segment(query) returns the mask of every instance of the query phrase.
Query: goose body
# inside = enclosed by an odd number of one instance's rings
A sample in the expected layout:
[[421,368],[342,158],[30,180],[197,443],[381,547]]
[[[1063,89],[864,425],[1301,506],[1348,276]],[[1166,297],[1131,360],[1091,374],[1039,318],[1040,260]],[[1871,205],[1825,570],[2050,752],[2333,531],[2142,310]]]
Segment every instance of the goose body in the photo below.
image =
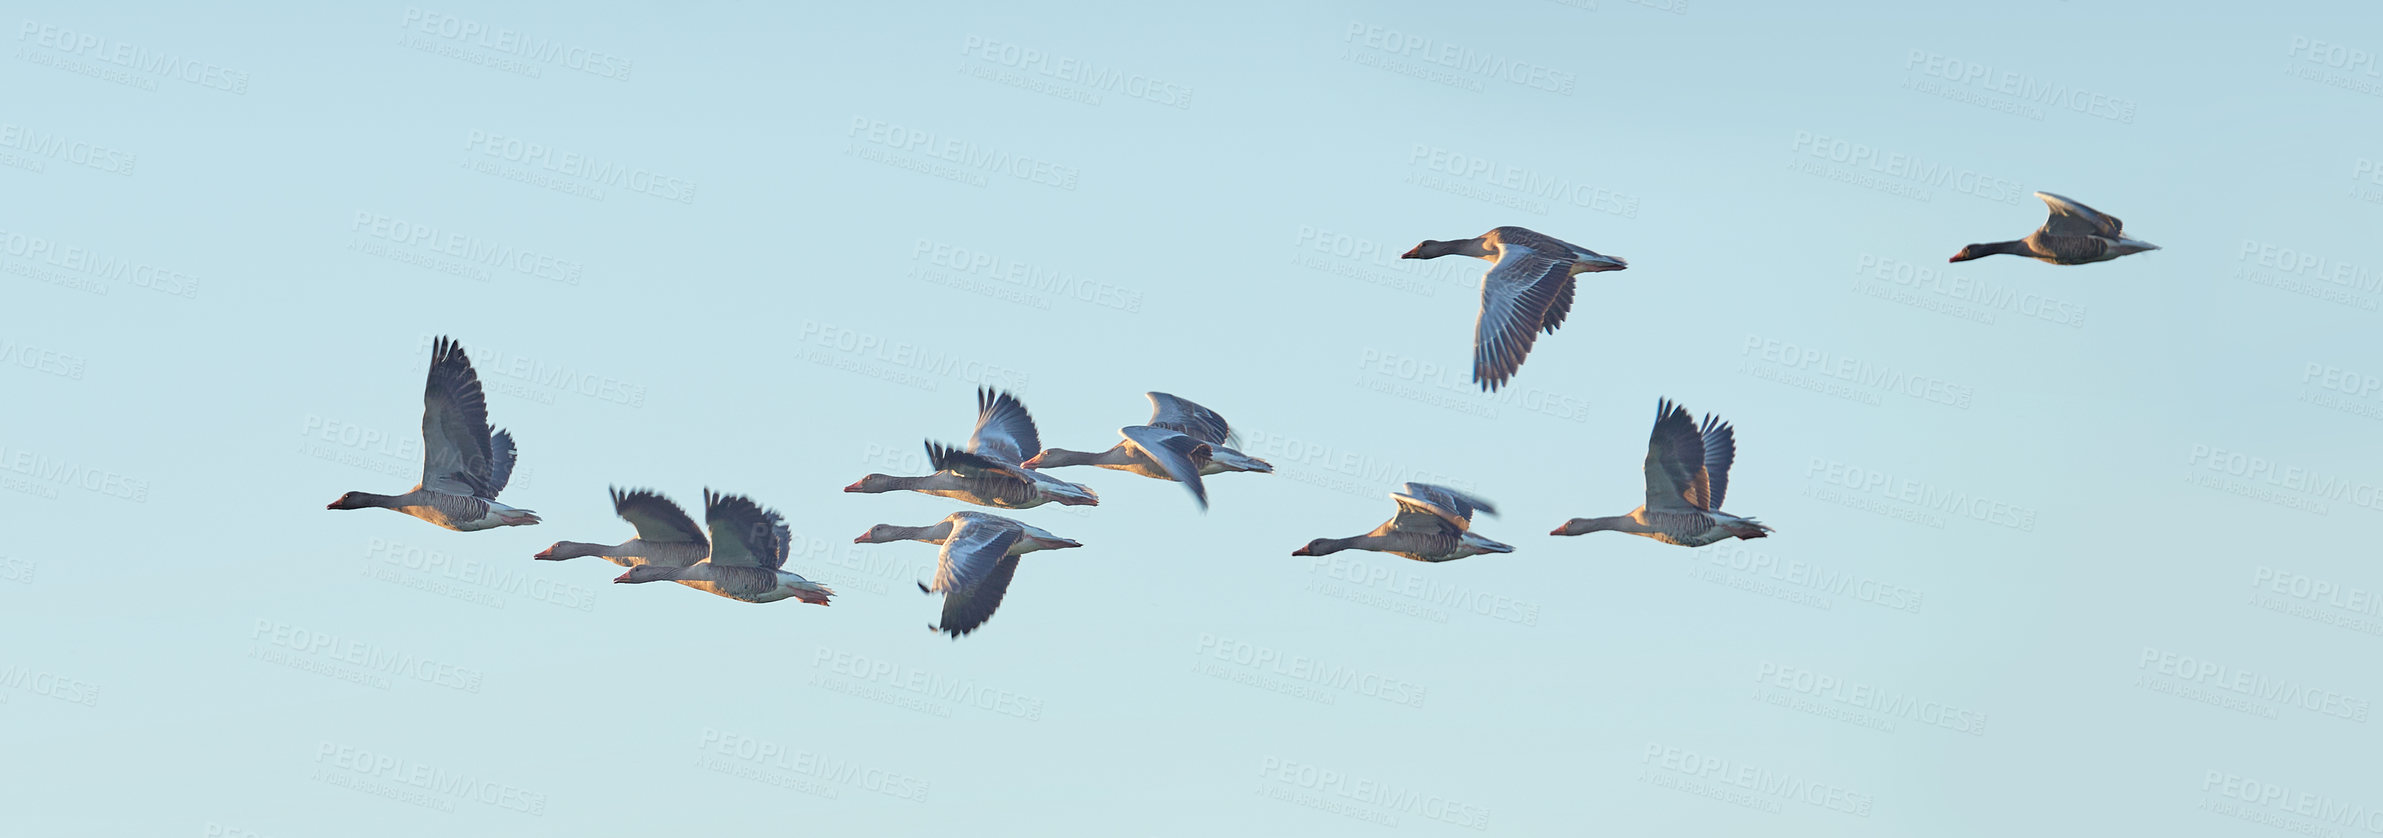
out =
[[326,507],[330,509],[385,508],[452,530],[477,531],[506,526],[534,525],[541,521],[534,512],[494,501],[507,483],[519,453],[509,432],[490,428],[483,389],[469,358],[457,342],[443,336],[435,339],[425,389],[423,476],[415,488],[398,496],[349,491]]
[[1122,441],[1103,451],[1092,453],[1055,448],[1045,449],[1023,464],[1030,469],[1091,465],[1185,484],[1201,508],[1207,507],[1203,476],[1236,471],[1271,473],[1271,464],[1228,447],[1236,440],[1228,423],[1218,414],[1196,403],[1157,391],[1145,393],[1154,408],[1148,423],[1119,429]]
[[634,567],[646,563],[682,568],[705,559],[711,553],[709,540],[682,508],[651,490],[624,491],[616,487],[610,490],[616,514],[635,528],[637,537],[616,545],[559,541],[533,557],[542,560],[563,560],[586,556],[601,557],[623,567]]
[[921,592],[943,594],[944,600],[940,623],[929,628],[957,638],[980,628],[998,608],[1015,574],[1020,555],[1040,550],[1080,547],[1080,542],[1059,537],[1032,525],[989,513],[961,511],[925,528],[878,525],[854,540],[858,543],[878,543],[900,540],[913,540],[942,545],[933,585],[919,584]]
[[1472,239],[1452,241],[1425,240],[1401,257],[1427,259],[1450,255],[1472,256],[1494,263],[1483,277],[1481,306],[1476,323],[1473,381],[1486,391],[1496,391],[1516,374],[1539,334],[1552,334],[1564,322],[1575,295],[1575,276],[1581,273],[1624,270],[1627,262],[1518,226],[1500,226]]
[[2105,261],[2134,253],[2161,249],[2150,243],[2125,236],[2120,218],[2099,212],[2083,204],[2052,193],[2036,191],[2035,196],[2047,203],[2051,214],[2045,224],[2024,239],[1968,245],[1948,261],[1961,262],[1998,254],[2020,255],[2053,264],[2074,265]]
[[1487,553],[1510,553],[1515,548],[1472,532],[1469,527],[1475,510],[1495,515],[1496,511],[1486,500],[1434,484],[1406,483],[1400,492],[1391,493],[1399,512],[1369,533],[1346,538],[1318,538],[1291,554],[1295,556],[1321,556],[1348,549],[1384,552],[1423,562],[1444,562]]
[[1645,467],[1646,503],[1622,516],[1571,519],[1550,534],[1565,536],[1608,530],[1644,536],[1668,544],[1697,547],[1731,538],[1750,539],[1766,537],[1773,529],[1751,518],[1720,512],[1735,451],[1733,426],[1708,413],[1700,429],[1687,410],[1664,399],[1659,401],[1658,418],[1651,435]]
[[933,473],[922,476],[867,475],[843,489],[847,492],[876,493],[907,490],[954,499],[973,504],[1008,509],[1025,509],[1056,501],[1064,505],[1098,505],[1098,496],[1091,489],[1046,475],[1023,465],[1029,451],[1039,451],[1039,436],[1032,418],[1021,402],[1008,392],[979,388],[979,420],[965,450],[929,441],[925,445]]
[[669,581],[727,598],[754,603],[766,603],[791,598],[818,605],[827,606],[835,591],[783,569],[791,544],[791,530],[777,511],[763,508],[746,496],[717,494],[706,488],[706,520],[712,546],[709,558],[683,566],[649,563],[632,566],[613,581],[632,584]]

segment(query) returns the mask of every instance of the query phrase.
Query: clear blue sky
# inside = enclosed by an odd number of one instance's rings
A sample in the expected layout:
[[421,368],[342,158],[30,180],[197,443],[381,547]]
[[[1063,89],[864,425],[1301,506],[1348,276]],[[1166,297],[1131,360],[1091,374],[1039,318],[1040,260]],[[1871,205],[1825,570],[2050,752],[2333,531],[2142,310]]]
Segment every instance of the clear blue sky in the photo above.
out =
[[[2383,213],[2383,20],[2359,3],[2207,11],[2061,1],[1919,13],[1902,5],[1512,0],[1476,10],[1429,4],[805,8],[527,5],[94,9],[49,1],[18,8],[0,64],[0,323],[0,750],[0,819],[24,835],[635,835],[769,829],[872,835],[2203,835],[2383,828],[2370,760],[2383,583],[2365,534],[2383,522],[2383,262],[2370,245]],[[964,440],[978,382],[1018,390],[1050,445],[1098,451],[1162,389],[1221,410],[1278,473],[1212,477],[1206,516],[1173,484],[1085,469],[1103,504],[1019,513],[1086,548],[1028,556],[998,617],[960,642],[928,633],[933,547],[847,543],[873,523],[926,524],[960,506],[928,496],[838,493],[865,472],[920,473],[919,439]],[[693,507],[707,485],[779,507],[803,539],[789,568],[841,590],[832,607],[737,604],[674,586],[612,586],[610,564],[529,560],[552,540],[622,541],[606,485],[652,486]],[[539,527],[457,534],[389,513],[322,511],[340,492],[410,487],[429,339],[460,338],[524,453],[506,501],[544,515]],[[1399,262],[1416,240],[1463,238],[1515,223],[1630,260],[1630,271],[1585,276],[1571,318],[1494,398],[1465,381],[1479,261]],[[1726,507],[1778,527],[1772,539],[1689,550],[1624,536],[1547,537],[1565,518],[1629,510],[1658,396],[1735,421],[1740,448]],[[1500,505],[1477,528],[1518,551],[1437,566],[1355,551],[1312,562],[1291,549],[1374,527],[1403,479],[1465,486]],[[2076,268],[2003,257],[1946,265],[1963,244],[2020,237],[2044,220],[2039,188],[2092,204],[2164,250]]]

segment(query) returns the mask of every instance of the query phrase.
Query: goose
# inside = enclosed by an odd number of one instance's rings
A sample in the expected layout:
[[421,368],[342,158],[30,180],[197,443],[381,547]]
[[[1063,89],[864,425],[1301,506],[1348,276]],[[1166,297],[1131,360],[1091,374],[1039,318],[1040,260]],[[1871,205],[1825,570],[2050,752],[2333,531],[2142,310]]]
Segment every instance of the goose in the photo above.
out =
[[1081,543],[1004,516],[961,510],[926,528],[879,524],[855,539],[855,543],[879,543],[901,540],[913,540],[942,545],[934,585],[919,584],[921,592],[945,594],[940,626],[928,627],[956,639],[981,627],[998,607],[1010,583],[1022,554],[1039,550],[1080,547]]
[[637,537],[617,545],[559,541],[532,557],[541,560],[563,560],[587,556],[601,557],[623,567],[633,567],[644,564],[684,567],[704,559],[710,554],[710,544],[704,533],[680,506],[655,492],[642,489],[627,491],[614,487],[610,490],[617,515],[635,528]]
[[1022,465],[1030,469],[1089,465],[1120,470],[1152,478],[1184,482],[1202,509],[1208,508],[1202,476],[1235,471],[1271,473],[1271,464],[1228,447],[1239,442],[1225,419],[1210,409],[1167,393],[1152,391],[1145,394],[1154,409],[1148,423],[1119,429],[1122,441],[1097,454],[1057,448],[1045,449]]
[[1644,471],[1646,490],[1645,504],[1622,516],[1571,519],[1550,534],[1566,536],[1609,530],[1641,535],[1668,544],[1695,548],[1730,538],[1751,539],[1766,537],[1773,529],[1751,518],[1720,512],[1734,455],[1734,432],[1732,426],[1707,413],[1701,429],[1686,409],[1664,399],[1659,401],[1658,419],[1651,433]]
[[1482,499],[1438,485],[1409,482],[1389,496],[1397,503],[1398,513],[1369,533],[1346,538],[1317,538],[1291,554],[1295,556],[1324,556],[1347,549],[1373,550],[1425,562],[1443,562],[1486,553],[1511,553],[1515,548],[1469,531],[1474,511],[1497,515],[1495,508]]
[[910,477],[871,473],[843,489],[847,492],[874,493],[908,490],[955,499],[974,504],[1009,509],[1029,508],[1056,501],[1064,505],[1098,505],[1098,495],[1087,487],[1057,479],[1021,465],[1028,451],[1039,451],[1039,436],[1030,413],[1012,393],[979,387],[979,419],[965,451],[929,440],[925,444],[932,474]]
[[434,340],[424,398],[424,473],[418,485],[406,493],[392,496],[359,491],[347,492],[326,507],[335,510],[383,508],[413,516],[447,529],[465,532],[541,523],[534,511],[507,506],[494,500],[508,482],[519,451],[508,431],[490,429],[482,384],[461,345],[443,335]]
[[740,601],[764,604],[792,597],[806,603],[827,606],[834,590],[782,569],[790,551],[791,531],[777,510],[765,510],[746,496],[721,494],[705,488],[706,520],[713,546],[709,558],[680,567],[654,563],[638,564],[614,579],[615,583],[636,584],[671,580],[682,585]]
[[2045,224],[2024,239],[1967,245],[1948,261],[1961,262],[1998,254],[2019,255],[2058,265],[2076,265],[2110,260],[2126,255],[2161,248],[2148,242],[2126,237],[2122,234],[2122,222],[2119,218],[2099,212],[2083,204],[2053,193],[2034,192],[2050,208],[2050,215]]
[[1430,259],[1448,255],[1473,256],[1494,263],[1482,280],[1482,302],[1476,325],[1473,379],[1483,390],[1494,392],[1516,373],[1540,332],[1552,334],[1562,324],[1574,299],[1576,274],[1627,269],[1627,263],[1519,226],[1500,226],[1475,238],[1455,241],[1424,240],[1400,258]]

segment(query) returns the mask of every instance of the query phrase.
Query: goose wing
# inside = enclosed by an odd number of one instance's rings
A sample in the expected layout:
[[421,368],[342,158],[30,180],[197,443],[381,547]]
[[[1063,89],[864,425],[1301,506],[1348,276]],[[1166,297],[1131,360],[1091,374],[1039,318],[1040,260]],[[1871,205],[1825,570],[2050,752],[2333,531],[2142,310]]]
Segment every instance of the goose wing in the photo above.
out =
[[1709,487],[1705,477],[1705,453],[1703,439],[1698,433],[1696,423],[1685,408],[1664,399],[1659,401],[1658,419],[1651,433],[1644,469],[1646,488],[1646,507],[1651,510],[1662,509],[1704,508],[1700,503],[1706,496]]
[[1395,529],[1416,529],[1427,531],[1463,532],[1469,529],[1471,518],[1476,511],[1497,515],[1494,506],[1479,498],[1444,486],[1411,482],[1403,485],[1402,490],[1390,495],[1400,508],[1392,523]]
[[493,449],[482,386],[469,359],[458,343],[444,336],[435,339],[424,397],[425,409],[422,425],[425,455],[421,487],[436,492],[477,497],[492,497],[495,478]]
[[791,532],[777,512],[765,510],[747,496],[717,493],[707,488],[705,492],[707,523],[711,537],[712,551],[708,561],[719,567],[747,567],[775,569],[783,565]]
[[1699,506],[1708,510],[1719,510],[1723,506],[1729,472],[1734,460],[1734,430],[1730,423],[1719,420],[1715,415],[1707,414],[1700,429],[1703,452],[1703,467],[1706,480],[1709,485],[1709,496]]
[[1013,578],[1020,561],[1018,556],[1008,555],[998,559],[984,578],[971,588],[946,594],[940,616],[940,624],[929,628],[956,638],[977,630],[997,611]]
[[1196,403],[1166,393],[1153,391],[1145,394],[1153,405],[1152,416],[1146,425],[1180,432],[1197,440],[1215,445],[1236,446],[1237,439],[1227,421],[1220,414]]
[[968,444],[967,451],[1012,463],[1020,463],[1042,450],[1034,421],[1022,403],[1012,393],[979,387],[978,395],[980,410],[979,418]]
[[507,486],[519,453],[509,432],[503,430],[496,430],[491,437],[492,462],[491,467],[492,474],[487,493],[481,497],[493,499]]
[[2051,214],[2041,231],[2048,235],[2070,237],[2095,235],[2114,238],[2120,237],[2123,224],[2119,218],[2095,210],[2083,204],[2053,193],[2035,192],[2035,196],[2047,203]]
[[1476,325],[1474,380],[1485,390],[1494,391],[1515,375],[1540,333],[1552,331],[1563,319],[1563,313],[1554,313],[1559,299],[1568,302],[1572,295],[1574,261],[1568,253],[1543,253],[1523,245],[1503,243],[1498,261],[1485,273],[1482,285],[1482,303]]
[[611,492],[617,515],[634,527],[640,540],[653,543],[691,543],[708,545],[709,541],[703,531],[679,505],[651,490],[639,489],[625,491],[615,487]]
[[1161,466],[1170,478],[1186,485],[1203,511],[1208,505],[1200,472],[1211,457],[1212,449],[1209,444],[1179,431],[1153,426],[1127,426],[1118,431],[1127,444]]
[[1002,518],[975,518],[958,521],[941,547],[936,574],[928,592],[952,593],[974,587],[986,577],[1024,534],[1023,527],[1013,520]]

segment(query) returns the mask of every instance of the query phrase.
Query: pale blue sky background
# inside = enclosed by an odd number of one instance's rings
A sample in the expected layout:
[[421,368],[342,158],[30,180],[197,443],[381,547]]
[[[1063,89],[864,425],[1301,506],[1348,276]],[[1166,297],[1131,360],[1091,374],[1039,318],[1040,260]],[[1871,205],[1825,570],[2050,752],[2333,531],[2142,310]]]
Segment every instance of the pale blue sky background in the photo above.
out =
[[[0,300],[0,490],[0,817],[22,835],[631,835],[765,829],[870,835],[1763,835],[2266,834],[2261,821],[2358,834],[2383,828],[2372,758],[2383,577],[2365,535],[2383,521],[2381,259],[2367,244],[2383,213],[2383,30],[2372,7],[2026,3],[1993,8],[1513,1],[1464,11],[1433,4],[972,7],[540,6],[17,7],[0,67]],[[920,438],[965,439],[978,380],[1016,387],[1051,445],[1098,450],[1161,389],[1221,410],[1279,473],[1214,477],[1206,516],[1175,486],[1109,471],[1071,470],[1104,504],[1018,515],[1089,546],[1028,557],[997,618],[968,639],[932,636],[931,546],[848,544],[872,523],[927,524],[960,505],[927,496],[839,494],[864,472],[916,473]],[[651,486],[695,507],[705,486],[754,494],[807,539],[789,567],[843,591],[831,608],[738,604],[673,586],[611,586],[611,564],[531,562],[552,540],[621,541],[605,486]],[[457,534],[392,514],[321,511],[339,492],[411,486],[428,339],[460,338],[524,454],[506,501],[543,514],[541,527]],[[1517,223],[1631,260],[1630,271],[1586,276],[1571,318],[1495,398],[1464,381],[1480,263],[1399,263],[1399,251]],[[1775,538],[1692,551],[1619,535],[1549,538],[1558,522],[1637,505],[1645,437],[1659,395],[1736,422],[1741,447],[1726,506],[1777,526]],[[1385,493],[1422,474],[1474,489],[1502,508],[1477,527],[1518,552],[1433,566],[1359,552],[1316,563],[1286,555],[1311,537],[1365,532],[1392,511]],[[1964,243],[2021,237],[2044,219],[2036,188],[2108,210],[2164,251],[2069,269],[2006,257],[1945,265]],[[577,195],[525,183],[493,135],[637,171]],[[575,283],[458,259],[384,237],[404,225],[577,269]],[[991,42],[1094,67],[1116,87],[1011,67]],[[962,147],[957,163],[886,147],[881,123]],[[937,266],[955,248],[1065,288]],[[975,166],[969,155],[1027,158],[1068,189]],[[1451,52],[1548,87],[1430,62]],[[1433,40],[1392,53],[1372,28]]]

